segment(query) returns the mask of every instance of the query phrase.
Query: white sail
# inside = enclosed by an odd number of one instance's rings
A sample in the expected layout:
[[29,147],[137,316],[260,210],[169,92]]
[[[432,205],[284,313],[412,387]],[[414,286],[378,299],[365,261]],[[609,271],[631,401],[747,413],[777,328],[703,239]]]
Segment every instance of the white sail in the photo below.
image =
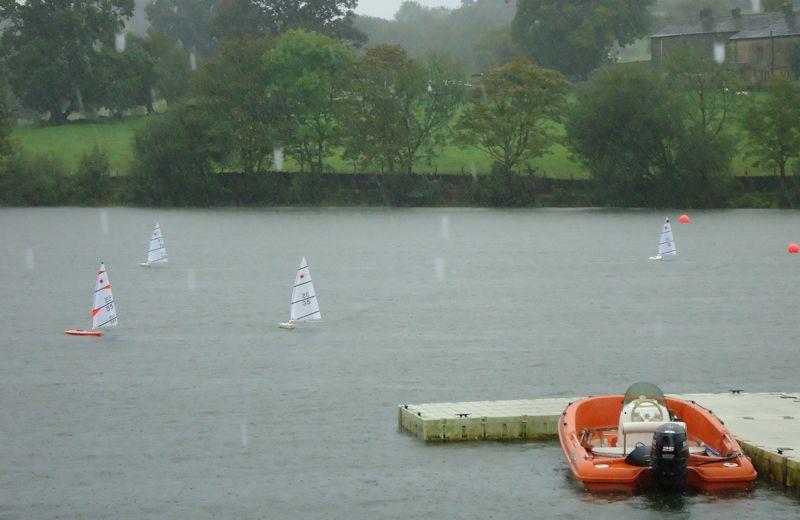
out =
[[667,216],[662,230],[659,243],[658,254],[659,256],[676,255],[677,252],[669,218]]
[[117,325],[117,313],[113,298],[110,284],[104,263],[101,261],[97,279],[93,300],[92,317],[92,329],[108,327]]
[[321,319],[321,315],[317,298],[306,259],[303,257],[295,279],[291,301],[291,305],[290,322],[296,322]]
[[153,231],[148,250],[147,264],[163,263],[167,263],[168,259],[163,237],[160,226],[156,223]]

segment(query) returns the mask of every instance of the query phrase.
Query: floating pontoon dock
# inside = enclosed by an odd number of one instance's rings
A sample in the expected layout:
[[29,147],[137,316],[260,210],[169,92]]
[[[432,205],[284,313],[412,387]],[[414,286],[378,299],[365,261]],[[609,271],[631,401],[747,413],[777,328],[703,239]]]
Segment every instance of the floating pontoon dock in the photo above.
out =
[[[761,476],[783,484],[800,494],[800,393],[742,393],[735,391],[725,394],[701,394],[675,395],[681,399],[695,401],[721,419],[733,433]],[[417,404],[399,405],[398,420],[400,429],[408,432],[425,441],[452,442],[484,440],[540,440],[557,438],[557,426],[560,415],[570,402],[578,399],[555,398],[526,400]]]

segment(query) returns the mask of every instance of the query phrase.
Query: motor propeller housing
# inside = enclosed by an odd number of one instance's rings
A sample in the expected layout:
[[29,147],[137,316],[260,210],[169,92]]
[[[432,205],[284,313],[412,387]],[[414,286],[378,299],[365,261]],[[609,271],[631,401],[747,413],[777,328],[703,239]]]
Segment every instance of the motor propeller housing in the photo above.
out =
[[685,486],[689,457],[689,444],[686,429],[681,425],[674,423],[664,423],[654,433],[650,452],[651,470],[655,483],[661,487],[675,489],[681,489]]

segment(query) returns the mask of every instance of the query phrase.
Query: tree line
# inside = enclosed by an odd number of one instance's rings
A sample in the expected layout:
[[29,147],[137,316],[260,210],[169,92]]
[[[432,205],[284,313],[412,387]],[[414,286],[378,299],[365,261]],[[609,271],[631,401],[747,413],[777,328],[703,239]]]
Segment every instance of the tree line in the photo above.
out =
[[[492,173],[483,176],[470,202],[494,205],[526,205],[533,200],[522,191],[535,188],[537,173],[530,160],[550,152],[555,144],[565,145],[591,175],[590,201],[603,205],[725,207],[742,194],[729,173],[742,130],[753,160],[776,167],[781,179],[780,203],[792,203],[796,191],[788,177],[791,161],[800,156],[800,96],[792,81],[775,80],[766,96],[741,97],[734,72],[707,57],[689,51],[676,55],[663,70],[646,65],[610,66],[595,52],[576,61],[568,57],[593,45],[605,48],[642,30],[637,18],[625,18],[641,4],[611,0],[584,5],[581,1],[520,0],[514,26],[520,32],[528,23],[563,32],[562,52],[544,40],[530,39],[531,49],[479,74],[467,75],[464,66],[446,56],[411,57],[402,46],[383,44],[367,47],[351,16],[355,1],[155,0],[148,8],[154,22],[141,47],[160,46],[162,58],[189,52],[195,61],[178,60],[193,72],[184,74],[166,58],[155,75],[165,91],[178,92],[165,113],[153,117],[135,136],[133,165],[124,202],[184,205],[215,203],[229,172],[238,172],[246,179],[258,179],[284,156],[295,163],[303,175],[297,175],[297,191],[312,187],[331,167],[327,162],[334,153],[353,163],[353,170],[379,173],[390,203],[405,204],[413,200],[415,166],[432,159],[448,144],[479,148],[493,159]],[[132,6],[129,0],[74,0],[59,19],[93,28],[98,39],[73,48],[67,38],[57,41],[68,57],[51,66],[76,71],[69,84],[54,80],[59,96],[47,95],[47,85],[37,85],[30,95],[42,94],[42,107],[60,111],[60,119],[73,110],[99,106],[110,92],[130,92],[140,89],[116,76],[101,83],[107,94],[92,91],[88,77],[104,78],[103,68],[138,46],[134,39],[119,43],[120,22]],[[46,192],[64,191],[76,200],[97,201],[91,186],[83,187],[54,165],[31,167],[9,139],[14,110],[0,94],[0,181],[5,204],[29,200],[40,171],[52,177],[39,183]],[[21,72],[10,72],[35,54],[43,29],[45,2],[31,0],[23,4],[0,0],[3,15],[13,23],[3,37],[5,77],[17,97],[26,100]],[[84,159],[73,177],[87,183],[109,183],[108,160],[98,149]],[[568,25],[579,27],[595,43],[570,39]]]

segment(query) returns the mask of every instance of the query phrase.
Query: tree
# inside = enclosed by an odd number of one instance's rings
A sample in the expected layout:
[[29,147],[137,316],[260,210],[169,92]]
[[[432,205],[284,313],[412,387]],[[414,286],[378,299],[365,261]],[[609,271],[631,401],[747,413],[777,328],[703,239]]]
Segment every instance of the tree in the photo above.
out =
[[[11,141],[11,135],[16,118],[16,112],[12,106],[10,101],[10,97],[6,85],[0,80],[0,156],[7,155],[11,153],[12,146]],[[0,67],[0,72],[2,72],[2,67]]]
[[406,172],[411,175],[415,162],[422,156],[431,156],[434,147],[442,145],[449,132],[452,119],[464,97],[464,82],[457,67],[446,59],[433,57],[422,64],[410,59],[400,46],[379,45],[369,49],[348,69],[343,79],[344,94],[339,105],[345,144],[345,156],[377,166],[390,173]]
[[114,36],[123,29],[123,19],[133,14],[133,0],[63,0],[58,2],[43,0],[29,0],[23,3],[16,0],[0,0],[0,19],[5,19],[11,24],[2,34],[2,53],[8,67],[9,81],[13,90],[25,105],[41,112],[49,111],[54,121],[65,122],[72,111],[96,106],[102,96],[97,88],[102,66],[102,53],[104,48],[113,48]]
[[207,58],[213,55],[216,51],[216,43],[212,31],[216,0],[153,0],[146,6],[146,12],[150,23],[149,34],[166,38],[180,45],[187,53],[196,52],[200,57]]
[[155,205],[198,206],[218,203],[219,188],[219,174],[215,171],[218,164],[224,160],[229,145],[226,133],[218,131],[214,112],[192,100],[148,120],[145,126],[137,130],[134,136],[134,158],[131,173],[131,184],[135,193],[133,196],[136,202]]
[[232,38],[268,36],[277,37],[292,29],[301,29],[318,32],[355,45],[361,45],[367,41],[365,35],[353,27],[354,11],[358,0],[222,0],[215,24],[217,34],[222,38]]
[[671,54],[666,65],[673,88],[685,95],[689,111],[688,118],[689,129],[699,132],[712,139],[722,136],[730,117],[729,117],[737,99],[736,93],[740,83],[734,71],[724,65],[716,63],[708,53],[696,47],[686,47]]
[[142,47],[155,62],[155,80],[154,87],[158,98],[171,102],[190,95],[192,86],[191,79],[190,58],[187,52],[173,41],[158,33],[150,33],[148,37],[141,41]]
[[246,38],[255,39],[272,33],[266,26],[266,21],[259,8],[253,0],[218,0],[216,12],[213,19],[213,30],[216,37],[220,39],[241,39]]
[[323,35],[297,30],[291,30],[283,35],[265,55],[264,61],[270,82],[268,90],[273,98],[281,100],[288,122],[287,134],[292,137],[286,144],[290,156],[297,160],[303,170],[306,165],[319,173],[324,169],[324,159],[330,154],[330,147],[338,133],[339,127],[333,110],[334,100],[341,96],[339,78],[354,59],[353,53],[341,43]]
[[277,127],[275,123],[282,115],[283,101],[270,94],[267,88],[269,82],[262,58],[271,44],[271,40],[263,39],[228,40],[222,44],[220,55],[205,66],[198,78],[197,85],[199,93],[205,100],[204,108],[214,113],[215,125],[231,137],[231,154],[247,174],[261,172],[269,160],[277,142]]
[[482,149],[492,157],[496,170],[505,174],[511,173],[515,167],[545,153],[558,139],[553,123],[561,119],[568,84],[561,74],[555,71],[543,69],[533,64],[526,58],[519,58],[507,64],[484,74],[469,95],[470,104],[463,114],[458,124],[459,141]]
[[[366,34],[372,45],[384,43],[402,46],[413,59],[423,59],[431,54],[451,56],[455,60],[464,65],[470,73],[483,70],[504,64],[519,53],[516,49],[506,60],[501,57],[507,50],[509,25],[516,11],[516,3],[506,0],[476,0],[463,2],[455,9],[425,7],[416,2],[404,2],[392,20],[359,16],[355,21],[355,26]],[[496,61],[499,53],[501,61]]]
[[800,91],[790,80],[781,78],[772,80],[767,87],[767,95],[762,99],[753,99],[743,112],[741,123],[747,134],[750,147],[750,156],[756,158],[759,163],[771,164],[778,167],[780,174],[781,189],[786,189],[786,167],[789,159],[800,156]]
[[473,46],[474,56],[474,60],[477,70],[486,70],[496,68],[508,63],[521,54],[521,52],[514,42],[510,32],[510,27],[499,27],[488,31],[479,37]]
[[569,76],[582,78],[599,66],[608,61],[609,52],[615,43],[625,46],[648,33],[650,17],[648,9],[655,0],[519,0],[517,13],[512,23],[512,34],[517,45],[528,53],[534,61],[542,67],[556,69]]
[[101,80],[102,104],[118,117],[122,116],[123,111],[131,108],[145,106],[150,113],[154,111],[153,90],[157,80],[156,60],[143,48],[142,40],[132,35],[127,35],[125,49],[107,49],[102,56],[102,76]]
[[638,67],[613,67],[599,71],[578,91],[576,104],[567,121],[567,138],[571,149],[579,157],[598,184],[598,188],[608,204],[630,206],[692,205],[717,206],[725,203],[724,189],[731,157],[730,150],[723,141],[708,139],[708,134],[699,131],[693,122],[694,114],[683,94],[675,89],[658,71],[642,66]]

